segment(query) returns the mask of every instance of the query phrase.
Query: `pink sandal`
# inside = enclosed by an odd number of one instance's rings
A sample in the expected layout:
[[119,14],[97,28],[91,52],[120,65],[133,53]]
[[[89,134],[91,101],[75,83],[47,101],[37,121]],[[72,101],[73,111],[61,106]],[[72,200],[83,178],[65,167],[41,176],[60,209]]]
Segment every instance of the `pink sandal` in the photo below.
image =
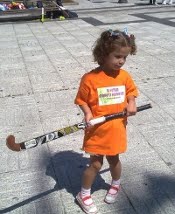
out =
[[84,211],[85,213],[90,214],[96,214],[98,210],[97,209],[97,208],[93,202],[90,204],[86,204],[86,201],[89,199],[91,199],[91,196],[88,196],[83,198],[81,197],[81,193],[78,193],[77,197],[76,195],[76,199],[81,207]]
[[115,203],[117,200],[118,193],[120,189],[120,186],[111,186],[105,197],[104,201],[109,204]]

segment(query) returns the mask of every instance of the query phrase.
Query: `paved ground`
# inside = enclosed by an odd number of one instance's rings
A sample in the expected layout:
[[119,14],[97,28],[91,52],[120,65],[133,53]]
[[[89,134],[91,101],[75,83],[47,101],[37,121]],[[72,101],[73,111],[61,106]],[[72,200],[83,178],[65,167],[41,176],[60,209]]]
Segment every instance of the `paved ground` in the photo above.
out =
[[138,49],[138,55],[129,58],[124,67],[130,71],[140,90],[140,96],[137,101],[138,105],[152,102],[153,108],[138,114],[134,117],[129,119],[128,130],[128,152],[120,156],[123,164],[122,183],[122,190],[115,205],[106,205],[103,201],[104,196],[110,182],[110,176],[106,161],[93,187],[93,197],[99,209],[99,213],[120,214],[175,214],[175,116],[174,111],[175,105],[175,6],[149,6],[146,1],[133,2],[129,0],[129,4],[118,4],[113,0],[100,3],[82,0],[79,5],[67,6],[78,13],[80,18],[76,20],[56,21],[46,22],[42,24],[38,22],[4,23],[0,25],[0,143],[0,213],[23,214],[66,214],[83,213],[78,205],[74,202],[74,198],[80,188],[81,175],[88,161],[88,156],[84,155],[80,149],[83,135],[81,131],[54,141],[48,144],[24,152],[16,153],[7,149],[5,143],[6,136],[11,133],[16,135],[17,141],[22,141],[81,121],[82,116],[79,109],[73,103],[80,78],[84,73],[94,67],[91,55],[91,48],[96,38],[102,30],[128,27],[129,32],[134,33],[137,39]]

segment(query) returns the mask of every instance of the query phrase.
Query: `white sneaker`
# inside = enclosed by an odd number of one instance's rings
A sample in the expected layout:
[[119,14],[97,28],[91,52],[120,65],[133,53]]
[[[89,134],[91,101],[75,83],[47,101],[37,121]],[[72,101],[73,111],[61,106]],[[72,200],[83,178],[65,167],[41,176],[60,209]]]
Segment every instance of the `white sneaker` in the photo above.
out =
[[109,204],[115,203],[117,200],[118,193],[120,189],[120,186],[111,186],[105,197],[104,201]]
[[161,3],[164,5],[166,5],[166,0],[165,0]]
[[87,204],[86,201],[92,198],[90,197],[92,196],[89,196],[82,198],[80,193],[78,193],[78,196],[77,194],[76,199],[81,207],[84,211],[85,213],[90,214],[96,214],[98,212],[97,208],[93,202],[91,204]]
[[171,1],[169,1],[168,4],[171,5],[174,3]]

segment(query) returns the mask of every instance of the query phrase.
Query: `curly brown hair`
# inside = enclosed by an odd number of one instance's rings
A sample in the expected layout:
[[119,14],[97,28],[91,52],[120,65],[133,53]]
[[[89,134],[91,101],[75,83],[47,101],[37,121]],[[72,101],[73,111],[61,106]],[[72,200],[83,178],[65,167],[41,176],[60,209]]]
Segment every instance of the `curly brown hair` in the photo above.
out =
[[93,49],[93,51],[94,61],[96,62],[100,65],[102,65],[104,61],[104,58],[110,54],[112,52],[117,49],[120,50],[120,48],[125,47],[130,47],[130,54],[132,55],[136,54],[136,49],[135,39],[134,35],[128,35],[124,32],[117,30],[111,31],[113,30],[109,30],[102,32],[100,37],[97,40]]

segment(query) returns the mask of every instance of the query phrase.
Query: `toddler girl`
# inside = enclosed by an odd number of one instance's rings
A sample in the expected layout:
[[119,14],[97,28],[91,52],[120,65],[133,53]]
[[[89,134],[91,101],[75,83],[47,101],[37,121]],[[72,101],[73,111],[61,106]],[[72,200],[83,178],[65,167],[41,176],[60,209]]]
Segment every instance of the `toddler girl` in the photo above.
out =
[[[122,69],[128,55],[136,54],[135,35],[128,35],[126,31],[124,32],[117,30],[108,30],[103,32],[96,42],[93,52],[94,59],[98,64],[100,66],[87,73],[82,77],[78,92],[75,100],[75,104],[79,105],[84,114],[84,120],[88,123],[93,118],[102,116],[106,114],[111,114],[119,112],[125,109],[127,110],[127,116],[133,115],[137,112],[135,99],[138,94],[135,84],[128,72]],[[115,202],[120,188],[121,164],[119,158],[119,154],[124,153],[127,146],[126,131],[127,117],[117,119],[101,124],[93,126],[89,126],[85,129],[85,133],[83,147],[84,151],[90,154],[90,163],[83,174],[81,191],[78,194],[76,198],[83,210],[88,214],[97,213],[97,209],[91,197],[91,187],[97,174],[102,167],[104,155],[105,156],[109,164],[112,180],[111,185],[105,197],[104,201],[110,204]]]

